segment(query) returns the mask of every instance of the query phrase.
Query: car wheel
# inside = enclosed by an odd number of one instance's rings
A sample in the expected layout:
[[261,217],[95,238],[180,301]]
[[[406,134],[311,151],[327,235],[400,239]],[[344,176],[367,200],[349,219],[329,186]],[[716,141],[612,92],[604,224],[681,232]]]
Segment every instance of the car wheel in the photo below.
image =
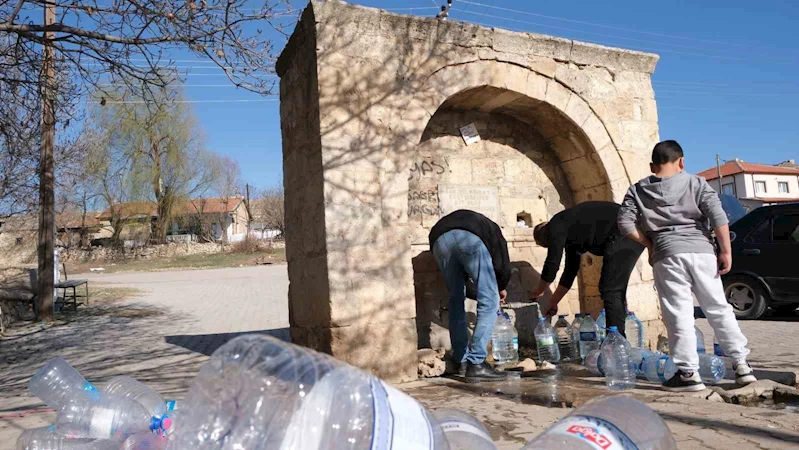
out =
[[766,295],[762,287],[759,282],[752,278],[744,276],[733,276],[724,280],[725,296],[728,302],[732,305],[736,318],[743,320],[753,320],[761,317],[767,309]]

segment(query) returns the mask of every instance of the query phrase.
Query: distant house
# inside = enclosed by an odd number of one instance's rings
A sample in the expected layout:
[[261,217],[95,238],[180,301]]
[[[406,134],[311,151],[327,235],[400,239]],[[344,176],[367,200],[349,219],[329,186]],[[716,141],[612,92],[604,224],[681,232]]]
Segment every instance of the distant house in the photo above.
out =
[[78,211],[66,211],[56,215],[55,222],[58,244],[68,247],[88,247],[93,240],[110,237],[112,234],[112,230],[109,225],[105,225],[97,218],[100,212],[94,211],[88,211],[85,215],[85,219],[82,212]]
[[5,266],[24,264],[35,264],[37,255],[38,231],[38,217],[34,215],[20,215],[2,219],[0,219],[0,267]]
[[[247,211],[242,197],[214,198],[189,200],[174,207],[172,220],[168,229],[168,241],[202,240],[236,242],[245,238],[249,221]],[[122,240],[147,243],[152,232],[152,225],[158,217],[157,206],[155,202],[131,202],[115,206],[123,226],[120,236]],[[96,217],[100,221],[110,224],[112,217],[111,209],[106,209]]]
[[777,166],[749,163],[737,159],[727,162],[720,167],[721,179],[718,174],[719,169],[713,168],[702,171],[698,175],[703,177],[719,192],[736,197],[747,209],[753,209],[764,205],[799,202],[799,168],[791,161],[784,162]]

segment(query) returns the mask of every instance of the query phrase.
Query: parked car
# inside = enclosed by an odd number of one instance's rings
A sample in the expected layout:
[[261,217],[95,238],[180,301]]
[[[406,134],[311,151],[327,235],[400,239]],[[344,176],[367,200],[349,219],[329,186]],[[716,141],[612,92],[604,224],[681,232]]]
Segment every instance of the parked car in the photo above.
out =
[[756,319],[762,316],[769,307],[781,313],[795,310],[799,305],[799,222],[799,203],[759,207],[732,224],[730,228],[732,244],[733,266],[731,272],[723,277],[725,294],[738,319]]

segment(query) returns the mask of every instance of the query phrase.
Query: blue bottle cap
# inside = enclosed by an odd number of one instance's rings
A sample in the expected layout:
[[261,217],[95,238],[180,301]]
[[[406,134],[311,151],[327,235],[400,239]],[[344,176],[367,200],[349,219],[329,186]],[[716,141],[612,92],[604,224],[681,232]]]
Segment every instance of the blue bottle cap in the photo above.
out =
[[568,316],[564,314],[565,315],[558,315],[559,318],[564,318]]
[[610,328],[609,326],[609,331],[612,332],[618,332],[618,327],[616,326],[611,326]]

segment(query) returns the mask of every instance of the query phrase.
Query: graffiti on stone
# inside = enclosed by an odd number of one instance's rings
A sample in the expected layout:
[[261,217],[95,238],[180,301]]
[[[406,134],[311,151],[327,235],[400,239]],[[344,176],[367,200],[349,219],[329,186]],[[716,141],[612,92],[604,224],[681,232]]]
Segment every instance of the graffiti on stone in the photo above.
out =
[[439,177],[449,171],[449,164],[446,158],[425,158],[421,160],[413,162],[410,168],[408,181],[417,180],[432,177]]

